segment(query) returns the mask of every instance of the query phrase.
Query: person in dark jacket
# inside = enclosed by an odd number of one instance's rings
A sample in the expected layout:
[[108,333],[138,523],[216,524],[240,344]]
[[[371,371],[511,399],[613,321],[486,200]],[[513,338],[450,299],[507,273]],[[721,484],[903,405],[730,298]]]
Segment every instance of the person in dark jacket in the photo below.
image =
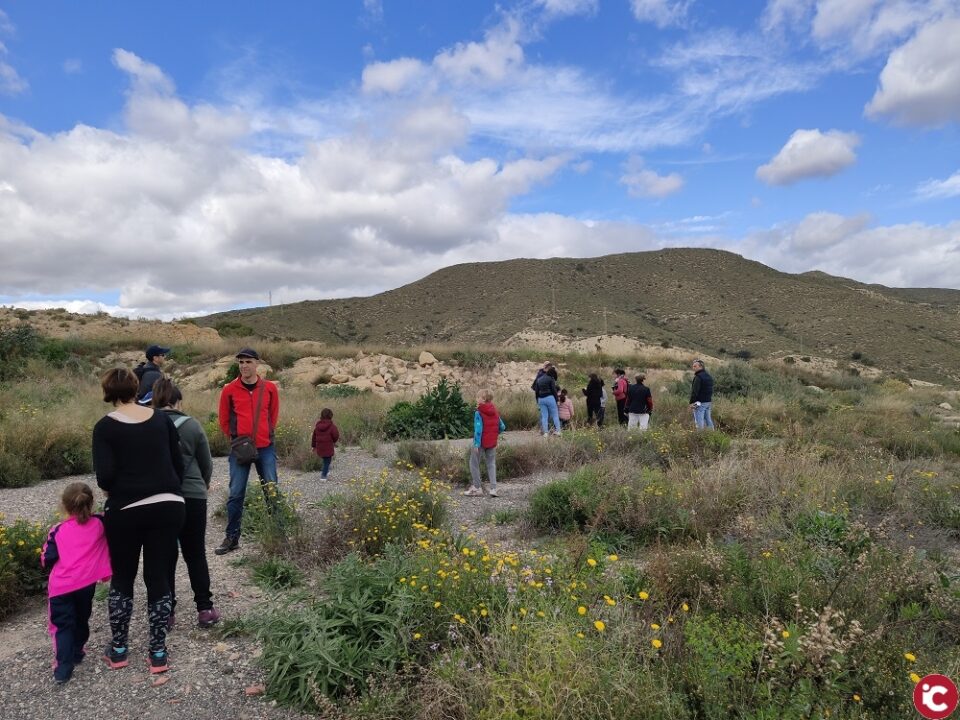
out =
[[[210,587],[210,576],[206,553],[207,495],[212,475],[213,464],[207,436],[199,422],[182,411],[182,393],[170,379],[162,378],[154,385],[152,405],[167,414],[177,428],[184,465],[183,492],[185,507],[185,521],[178,536],[180,549],[187,568],[198,616],[198,627],[207,628],[219,621],[220,614],[213,605]],[[169,566],[170,586],[173,604],[168,624],[169,629],[173,629],[176,605],[175,579],[178,557],[175,553]]]
[[628,416],[628,429],[637,428],[643,431],[648,428],[650,416],[653,408],[652,391],[644,384],[645,374],[640,374],[635,377],[636,383],[629,386],[627,391],[626,408]]
[[544,437],[548,436],[549,425],[548,420],[554,424],[552,433],[559,436],[561,432],[561,424],[559,416],[557,398],[559,391],[556,379],[556,370],[551,366],[535,380],[532,387],[536,395],[541,417],[541,432]]
[[169,584],[169,566],[177,552],[177,539],[185,517],[182,485],[184,469],[177,428],[166,414],[136,403],[138,381],[133,372],[125,368],[113,368],[101,377],[104,401],[114,405],[114,410],[97,422],[93,430],[92,461],[98,485],[106,494],[104,525],[113,574],[107,601],[112,638],[104,656],[112,669],[128,665],[128,636],[133,607],[133,589],[142,551],[144,580],[147,590],[147,610],[149,626],[149,646],[148,661],[151,674],[169,670],[166,642],[169,616],[172,611],[172,596]]
[[156,345],[152,345],[145,350],[146,361],[133,370],[139,380],[137,395],[137,402],[143,405],[150,405],[152,400],[152,389],[157,380],[163,377],[162,367],[168,354],[170,353],[170,349]]
[[322,460],[321,481],[328,480],[329,469],[335,452],[334,447],[339,439],[339,431],[333,420],[333,411],[325,407],[321,412],[320,418],[316,424],[312,437],[311,445],[315,452]]
[[714,382],[712,377],[706,370],[702,360],[697,359],[692,362],[692,368],[694,373],[689,406],[692,410],[695,423],[697,429],[714,428],[714,424],[711,415],[711,411]]
[[601,411],[601,401],[604,391],[604,383],[596,373],[591,373],[586,387],[582,391],[586,398],[587,412],[587,420],[588,424],[593,424],[595,415],[596,417],[598,426],[602,427],[603,421]]

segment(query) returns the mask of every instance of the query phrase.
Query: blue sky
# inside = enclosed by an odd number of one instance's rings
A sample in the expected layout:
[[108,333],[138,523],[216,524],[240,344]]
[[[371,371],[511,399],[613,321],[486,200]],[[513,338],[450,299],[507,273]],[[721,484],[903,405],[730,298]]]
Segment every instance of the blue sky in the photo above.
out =
[[960,286],[960,0],[518,0],[500,3],[363,0],[323,3],[91,3],[0,1],[0,304],[52,305],[163,317],[280,301],[367,294],[398,286],[448,264],[519,257],[584,256],[682,246],[722,247],[792,273],[815,269],[889,286]]

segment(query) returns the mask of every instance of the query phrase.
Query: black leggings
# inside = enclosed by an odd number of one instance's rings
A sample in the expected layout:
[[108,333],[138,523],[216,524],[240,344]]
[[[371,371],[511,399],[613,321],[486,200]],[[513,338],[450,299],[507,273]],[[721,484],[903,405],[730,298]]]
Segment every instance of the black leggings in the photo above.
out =
[[[180,551],[186,564],[197,610],[199,612],[213,608],[209,571],[206,555],[205,537],[207,517],[207,499],[185,498],[185,521],[179,534]],[[174,552],[170,563],[169,584],[173,599],[174,607],[176,604],[175,581],[175,572],[179,554]]]
[[165,501],[126,509],[110,510],[105,514],[104,522],[112,569],[111,588],[118,591],[125,597],[132,598],[134,581],[138,571],[141,548],[143,552],[144,580],[147,591],[147,600],[152,603],[170,593],[169,578],[169,567],[177,552],[177,538],[184,521],[184,503],[174,501]]

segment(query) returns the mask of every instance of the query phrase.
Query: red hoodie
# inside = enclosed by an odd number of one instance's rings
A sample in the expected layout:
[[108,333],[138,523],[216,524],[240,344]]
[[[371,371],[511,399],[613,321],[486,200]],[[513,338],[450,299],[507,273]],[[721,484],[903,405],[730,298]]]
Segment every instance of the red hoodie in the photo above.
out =
[[493,448],[497,446],[498,436],[501,430],[501,420],[498,411],[492,402],[478,404],[477,411],[480,417],[482,425],[480,436],[480,447],[487,449]]
[[312,446],[316,453],[320,457],[334,457],[334,445],[339,439],[339,432],[337,427],[332,420],[326,419],[320,419],[317,423],[314,430],[312,438]]

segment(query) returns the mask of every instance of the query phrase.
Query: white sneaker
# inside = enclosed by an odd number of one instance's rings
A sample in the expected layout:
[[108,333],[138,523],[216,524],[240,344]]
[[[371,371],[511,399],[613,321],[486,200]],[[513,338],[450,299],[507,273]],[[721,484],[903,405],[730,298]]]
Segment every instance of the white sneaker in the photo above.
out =
[[483,494],[482,490],[474,488],[475,487],[471,487],[462,493],[465,496],[478,496]]
[[489,496],[495,498],[500,497],[496,488],[491,488],[489,492]]

